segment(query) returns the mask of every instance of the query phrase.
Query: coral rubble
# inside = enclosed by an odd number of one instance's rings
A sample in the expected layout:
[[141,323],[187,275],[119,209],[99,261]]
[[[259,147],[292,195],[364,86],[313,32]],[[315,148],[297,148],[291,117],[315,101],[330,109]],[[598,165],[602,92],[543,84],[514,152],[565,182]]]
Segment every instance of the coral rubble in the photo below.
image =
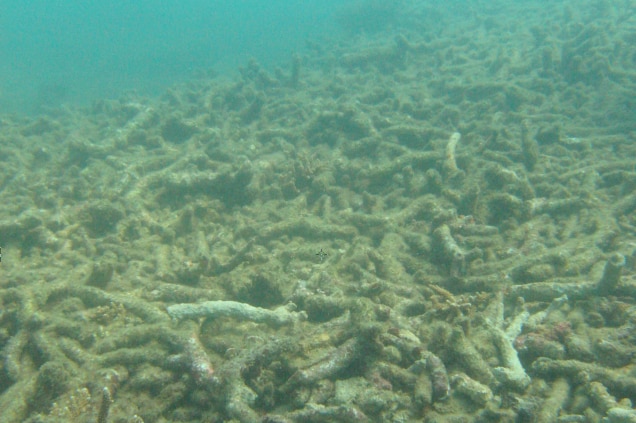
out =
[[204,77],[176,86],[158,99],[129,98],[101,101],[86,109],[63,109],[38,118],[3,117],[0,121],[0,245],[0,420],[8,422],[182,422],[589,421],[634,422],[636,335],[636,193],[634,96],[632,3],[583,1],[588,8],[546,3],[544,14],[513,23],[508,16],[531,15],[532,2],[498,2],[482,17],[433,10],[426,2],[404,1],[378,31],[338,43],[311,46],[307,54],[294,56],[290,70],[271,72],[252,60],[233,81]]

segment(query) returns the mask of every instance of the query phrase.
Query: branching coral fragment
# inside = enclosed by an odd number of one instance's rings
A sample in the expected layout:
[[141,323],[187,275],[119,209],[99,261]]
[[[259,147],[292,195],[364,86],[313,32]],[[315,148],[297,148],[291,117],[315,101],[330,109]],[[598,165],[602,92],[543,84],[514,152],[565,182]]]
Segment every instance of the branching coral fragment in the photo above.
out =
[[213,318],[226,317],[230,317],[242,320],[247,320],[270,325],[274,327],[291,324],[306,319],[305,313],[292,311],[296,307],[292,304],[279,307],[274,310],[270,310],[249,305],[249,304],[232,301],[209,301],[204,303],[192,304],[180,304],[169,306],[167,309],[169,315],[177,320],[186,319],[195,319],[201,317]]

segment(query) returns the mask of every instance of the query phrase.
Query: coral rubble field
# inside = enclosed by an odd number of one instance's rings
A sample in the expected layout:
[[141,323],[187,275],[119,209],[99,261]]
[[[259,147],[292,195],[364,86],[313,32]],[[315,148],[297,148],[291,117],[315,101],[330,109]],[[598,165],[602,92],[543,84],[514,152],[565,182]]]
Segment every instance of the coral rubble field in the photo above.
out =
[[636,421],[636,308],[636,106],[636,16],[633,1],[584,1],[573,3],[490,3],[442,13],[420,2],[405,2],[371,29],[357,28],[353,15],[341,17],[355,32],[347,42],[315,41],[284,68],[270,71],[251,60],[232,81],[207,75],[170,89],[158,100],[133,96],[96,102],[89,108],[62,108],[38,117],[3,116],[0,121],[0,420],[4,422],[565,422]]

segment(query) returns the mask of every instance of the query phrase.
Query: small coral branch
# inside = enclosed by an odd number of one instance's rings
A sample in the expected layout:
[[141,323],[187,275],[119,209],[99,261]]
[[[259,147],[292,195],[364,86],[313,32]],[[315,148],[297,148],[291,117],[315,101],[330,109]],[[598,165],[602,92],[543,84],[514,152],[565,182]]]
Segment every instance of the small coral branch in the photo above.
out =
[[445,159],[445,167],[448,173],[452,175],[459,171],[456,161],[456,153],[455,155],[457,145],[461,138],[461,134],[455,131],[450,137],[448,141],[446,146]]
[[354,406],[325,406],[318,404],[307,404],[306,408],[289,413],[285,416],[268,416],[265,421],[269,423],[314,422],[332,422],[336,421],[357,422],[365,422],[369,421],[367,416]]
[[503,330],[496,328],[492,328],[493,342],[498,349],[504,366],[494,368],[493,373],[498,381],[508,388],[523,391],[531,382],[530,378],[526,373],[520,361],[516,350],[513,345],[514,339],[510,339]]
[[495,379],[491,368],[479,353],[470,339],[468,339],[460,328],[454,328],[449,340],[449,347],[452,353],[455,355],[456,359],[462,362],[464,366],[464,371],[470,376],[480,382],[487,385],[492,384]]
[[598,381],[616,393],[626,397],[632,397],[636,396],[636,378],[618,370],[606,368],[597,364],[584,362],[577,360],[555,360],[545,357],[540,357],[532,363],[532,371],[540,377],[551,378],[562,376],[571,380],[575,380],[578,375],[583,374],[589,375],[590,379]]
[[626,264],[625,256],[617,252],[609,257],[605,265],[602,277],[597,285],[597,290],[600,295],[609,295],[613,293],[619,285],[622,271]]
[[481,406],[484,406],[494,398],[492,390],[488,386],[476,381],[463,373],[456,373],[451,379],[455,391],[467,397],[475,403]]
[[209,301],[197,304],[180,304],[169,306],[167,309],[169,315],[174,318],[179,320],[184,319],[195,319],[201,317],[213,318],[224,317],[228,317],[262,323],[275,327],[291,324],[306,318],[305,312],[296,312],[292,310],[296,307],[291,303],[285,306],[278,307],[274,310],[270,310],[249,305],[249,304],[231,301]]
[[598,282],[563,282],[557,279],[551,281],[531,283],[520,285],[515,285],[510,288],[513,295],[521,297],[528,301],[544,301],[553,300],[564,295],[571,299],[584,299],[595,295],[608,296],[623,287],[619,286],[622,271],[626,263],[625,256],[619,253],[614,253],[607,259],[602,276]]
[[108,387],[104,387],[102,391],[102,401],[99,409],[97,421],[99,423],[107,423],[111,404],[113,402],[110,391]]
[[553,383],[548,395],[541,405],[541,409],[537,417],[537,421],[554,421],[558,420],[560,411],[564,408],[566,402],[570,396],[571,387],[568,381],[564,378],[557,378]]
[[334,350],[324,359],[304,369],[301,369],[295,372],[282,388],[283,392],[288,391],[298,386],[305,386],[310,385],[322,379],[332,377],[350,366],[355,360],[359,358],[360,350],[361,349],[359,340],[355,338],[351,338]]
[[432,353],[426,353],[426,367],[430,374],[432,385],[432,398],[434,402],[437,401],[444,400],[448,397],[450,390],[449,378],[444,364],[441,359]]
[[170,363],[179,365],[186,368],[199,386],[209,387],[219,383],[214,374],[214,369],[203,346],[195,334],[186,340],[182,353],[169,358]]
[[449,269],[451,276],[462,276],[465,272],[466,254],[457,243],[452,236],[449,226],[444,224],[436,229],[433,234],[437,245],[439,246],[442,253],[442,258],[446,263]]

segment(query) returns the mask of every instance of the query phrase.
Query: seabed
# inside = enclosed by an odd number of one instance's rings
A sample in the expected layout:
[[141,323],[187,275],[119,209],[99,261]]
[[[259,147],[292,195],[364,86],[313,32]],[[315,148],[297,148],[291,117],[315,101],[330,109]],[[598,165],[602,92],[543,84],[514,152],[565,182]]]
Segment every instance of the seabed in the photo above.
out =
[[[469,10],[441,16],[419,2],[403,2],[406,8],[390,19],[402,20],[402,31],[361,34],[341,43],[318,42],[292,59],[287,69],[270,71],[251,60],[232,81],[207,75],[170,89],[158,100],[135,96],[99,101],[86,108],[60,108],[38,117],[3,116],[0,121],[0,406],[2,422],[603,422],[636,422],[636,308],[636,120],[633,34],[636,28],[632,1],[546,4],[541,13],[525,2],[503,6],[485,19],[474,20]],[[504,16],[528,12],[534,17],[511,26]]]

